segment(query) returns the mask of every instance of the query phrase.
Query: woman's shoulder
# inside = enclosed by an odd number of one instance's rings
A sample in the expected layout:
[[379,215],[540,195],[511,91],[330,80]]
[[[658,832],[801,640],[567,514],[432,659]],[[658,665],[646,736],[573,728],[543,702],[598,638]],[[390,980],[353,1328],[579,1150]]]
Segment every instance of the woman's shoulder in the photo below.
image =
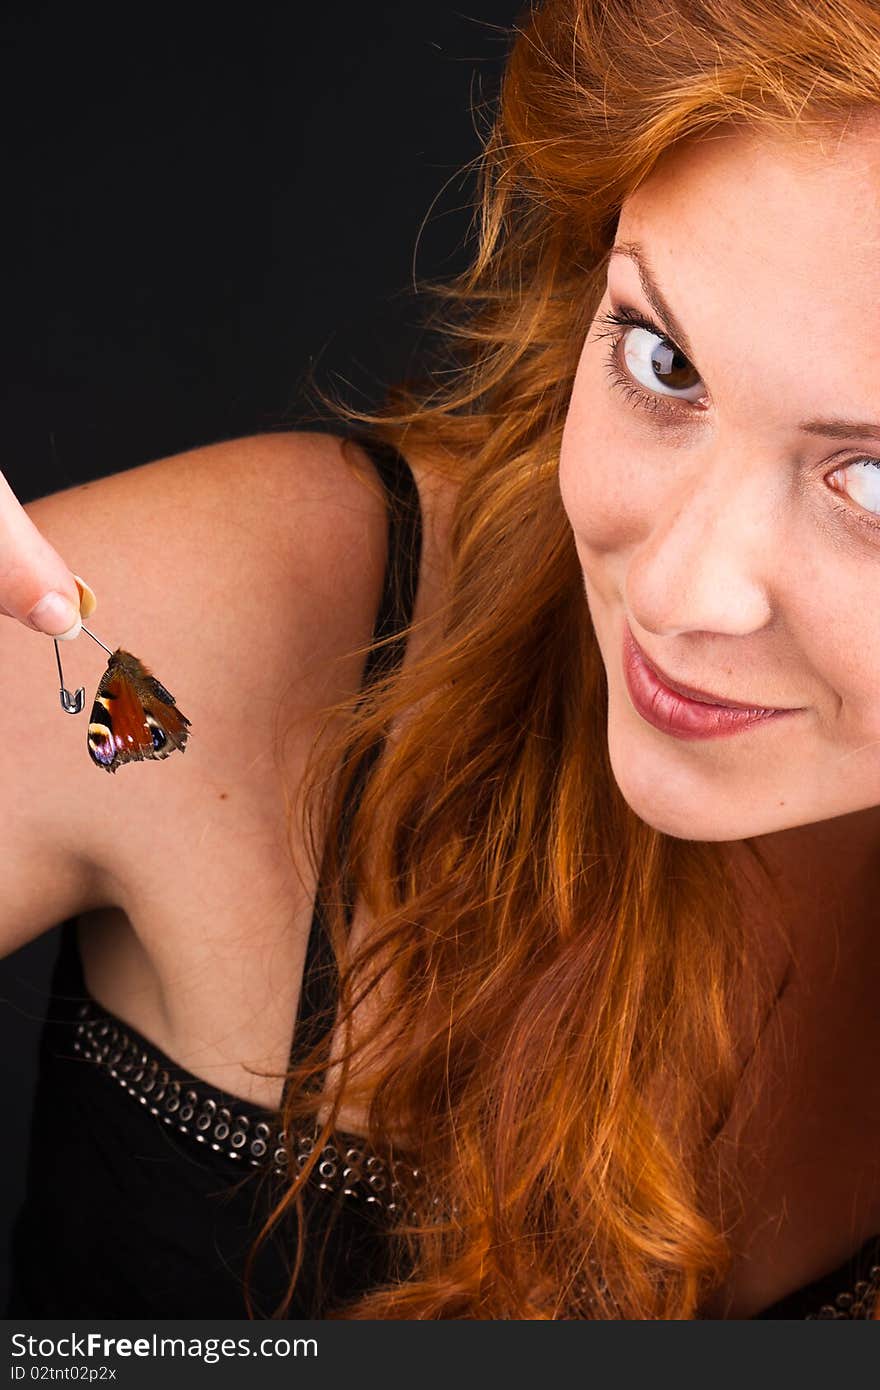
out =
[[[87,986],[103,1005],[155,1041],[197,1075],[266,1101],[272,1088],[253,1090],[237,1058],[256,1066],[282,1065],[290,1038],[316,884],[297,825],[303,776],[325,708],[357,691],[381,596],[388,544],[387,504],[377,472],[366,453],[338,436],[290,433],[234,441],[117,476],[112,501],[100,490],[114,555],[139,546],[142,592],[129,580],[120,590],[115,569],[98,547],[77,566],[98,594],[99,608],[89,626],[138,654],[172,693],[191,725],[185,756],[172,755],[159,766],[136,766],[97,783],[88,836],[98,867],[89,902],[76,904]],[[429,461],[406,456],[419,492],[424,534],[414,621],[428,617],[442,593],[450,489]],[[181,511],[164,504],[164,526],[152,520],[136,539],[132,521],[157,489]]]
[[[365,634],[379,590],[385,560],[384,505],[348,465],[339,438],[291,432],[253,436],[187,451],[36,498],[24,510],[40,532],[93,587],[99,602],[88,628],[111,650],[121,647],[137,656],[172,693],[192,725],[184,754],[103,774],[88,756],[86,718],[66,719],[59,709],[51,647],[16,624],[4,624],[1,636],[7,687],[4,705],[13,720],[27,710],[27,750],[10,735],[0,766],[10,816],[3,848],[15,869],[0,915],[0,951],[14,949],[64,917],[113,897],[118,882],[151,857],[146,851],[174,804],[196,810],[207,790],[223,782],[253,785],[255,749],[266,749],[272,701],[284,692],[319,683],[329,657]],[[66,683],[93,692],[107,661],[85,636],[63,647]],[[53,874],[38,872],[49,861]]]
[[[385,507],[381,496],[350,466],[340,437],[303,431],[260,435],[227,441],[164,458],[44,497],[27,508],[35,523],[94,589],[99,605],[88,626],[110,649],[120,646],[138,656],[173,695],[192,725],[184,756],[174,753],[161,763],[120,768],[114,777],[101,776],[62,720],[56,736],[56,773],[75,781],[78,805],[87,799],[86,838],[97,865],[113,872],[127,853],[118,830],[152,820],[168,797],[196,798],[224,776],[237,784],[269,739],[268,721],[274,702],[331,688],[333,657],[368,636],[385,564]],[[95,685],[102,666],[101,653],[85,638],[63,650],[67,681]]]

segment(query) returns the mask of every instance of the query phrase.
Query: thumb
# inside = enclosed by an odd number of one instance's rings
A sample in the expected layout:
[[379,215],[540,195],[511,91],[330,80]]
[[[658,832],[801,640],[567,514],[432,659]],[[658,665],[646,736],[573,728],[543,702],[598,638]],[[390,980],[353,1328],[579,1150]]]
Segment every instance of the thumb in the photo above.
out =
[[76,637],[81,630],[81,622],[96,606],[94,595],[87,585],[71,572],[57,551],[43,535],[15,496],[4,475],[0,471],[0,612],[39,632],[66,639]]
[[[67,641],[78,636],[82,626],[81,620],[90,617],[97,607],[97,599],[91,587],[78,575],[73,573],[76,589],[76,596],[74,600],[76,607],[76,615],[72,624],[61,633],[54,632],[51,624],[47,622],[46,615],[51,609],[59,595],[57,591],[51,591],[41,599],[28,616],[27,622],[41,631]],[[65,608],[69,599],[62,593],[61,598]],[[46,607],[46,599],[51,599],[52,603]]]

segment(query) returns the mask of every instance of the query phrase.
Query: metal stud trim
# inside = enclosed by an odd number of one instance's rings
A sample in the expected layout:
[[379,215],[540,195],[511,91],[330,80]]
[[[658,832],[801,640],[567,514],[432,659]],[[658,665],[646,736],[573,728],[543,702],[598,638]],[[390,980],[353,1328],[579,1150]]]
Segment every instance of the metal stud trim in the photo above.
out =
[[832,1303],[825,1303],[814,1313],[806,1314],[808,1320],[855,1319],[872,1319],[877,1302],[880,1297],[880,1263],[870,1266],[867,1280],[861,1280],[855,1283],[852,1290],[839,1293]]
[[[314,1152],[317,1132],[298,1134],[293,1145],[286,1144],[286,1132],[271,1120],[257,1119],[237,1107],[221,1105],[194,1086],[179,1082],[121,1024],[89,1001],[78,1007],[74,1051],[96,1064],[163,1122],[238,1163],[261,1167],[271,1162],[276,1173],[288,1173],[291,1153],[295,1164],[302,1168]],[[325,1144],[309,1179],[322,1191],[336,1191],[394,1215],[401,1210],[405,1191],[407,1218],[415,1218],[411,1194],[421,1191],[429,1209],[438,1205],[439,1198],[426,1198],[422,1171],[394,1161],[390,1164],[357,1141],[349,1146],[342,1142]],[[805,1316],[806,1320],[871,1319],[880,1293],[880,1264],[871,1266],[868,1277]]]
[[[164,1123],[239,1164],[261,1167],[271,1163],[275,1173],[287,1174],[292,1160],[301,1170],[314,1152],[318,1129],[300,1134],[288,1145],[285,1130],[274,1120],[247,1113],[234,1102],[225,1106],[196,1086],[176,1079],[122,1024],[87,1001],[77,1008],[73,1049],[85,1060],[93,1062]],[[394,1215],[402,1209],[405,1182],[407,1216],[413,1217],[412,1195],[424,1186],[422,1172],[396,1160],[389,1162],[368,1151],[360,1140],[347,1145],[339,1134],[336,1143],[325,1144],[309,1179],[322,1191],[336,1191]]]

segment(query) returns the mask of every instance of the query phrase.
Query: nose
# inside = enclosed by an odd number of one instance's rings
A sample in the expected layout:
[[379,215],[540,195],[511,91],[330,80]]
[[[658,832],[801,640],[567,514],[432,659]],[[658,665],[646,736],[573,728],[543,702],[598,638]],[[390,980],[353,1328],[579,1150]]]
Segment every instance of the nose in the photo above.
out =
[[625,584],[625,599],[630,613],[643,630],[668,635],[700,630],[741,636],[760,630],[772,620],[771,595],[775,573],[785,556],[780,520],[783,510],[780,497],[774,494],[774,475],[778,494],[780,467],[744,466],[741,455],[727,451],[707,460],[705,455],[680,479],[648,521],[646,538],[631,559]]

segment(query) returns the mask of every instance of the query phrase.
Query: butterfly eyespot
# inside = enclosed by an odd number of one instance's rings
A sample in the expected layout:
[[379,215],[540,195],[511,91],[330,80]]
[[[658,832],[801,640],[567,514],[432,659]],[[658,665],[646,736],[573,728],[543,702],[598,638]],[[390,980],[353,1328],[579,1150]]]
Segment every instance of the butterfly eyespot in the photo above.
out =
[[160,750],[165,746],[168,740],[165,732],[149,713],[147,716],[147,724],[151,732],[154,750]]

